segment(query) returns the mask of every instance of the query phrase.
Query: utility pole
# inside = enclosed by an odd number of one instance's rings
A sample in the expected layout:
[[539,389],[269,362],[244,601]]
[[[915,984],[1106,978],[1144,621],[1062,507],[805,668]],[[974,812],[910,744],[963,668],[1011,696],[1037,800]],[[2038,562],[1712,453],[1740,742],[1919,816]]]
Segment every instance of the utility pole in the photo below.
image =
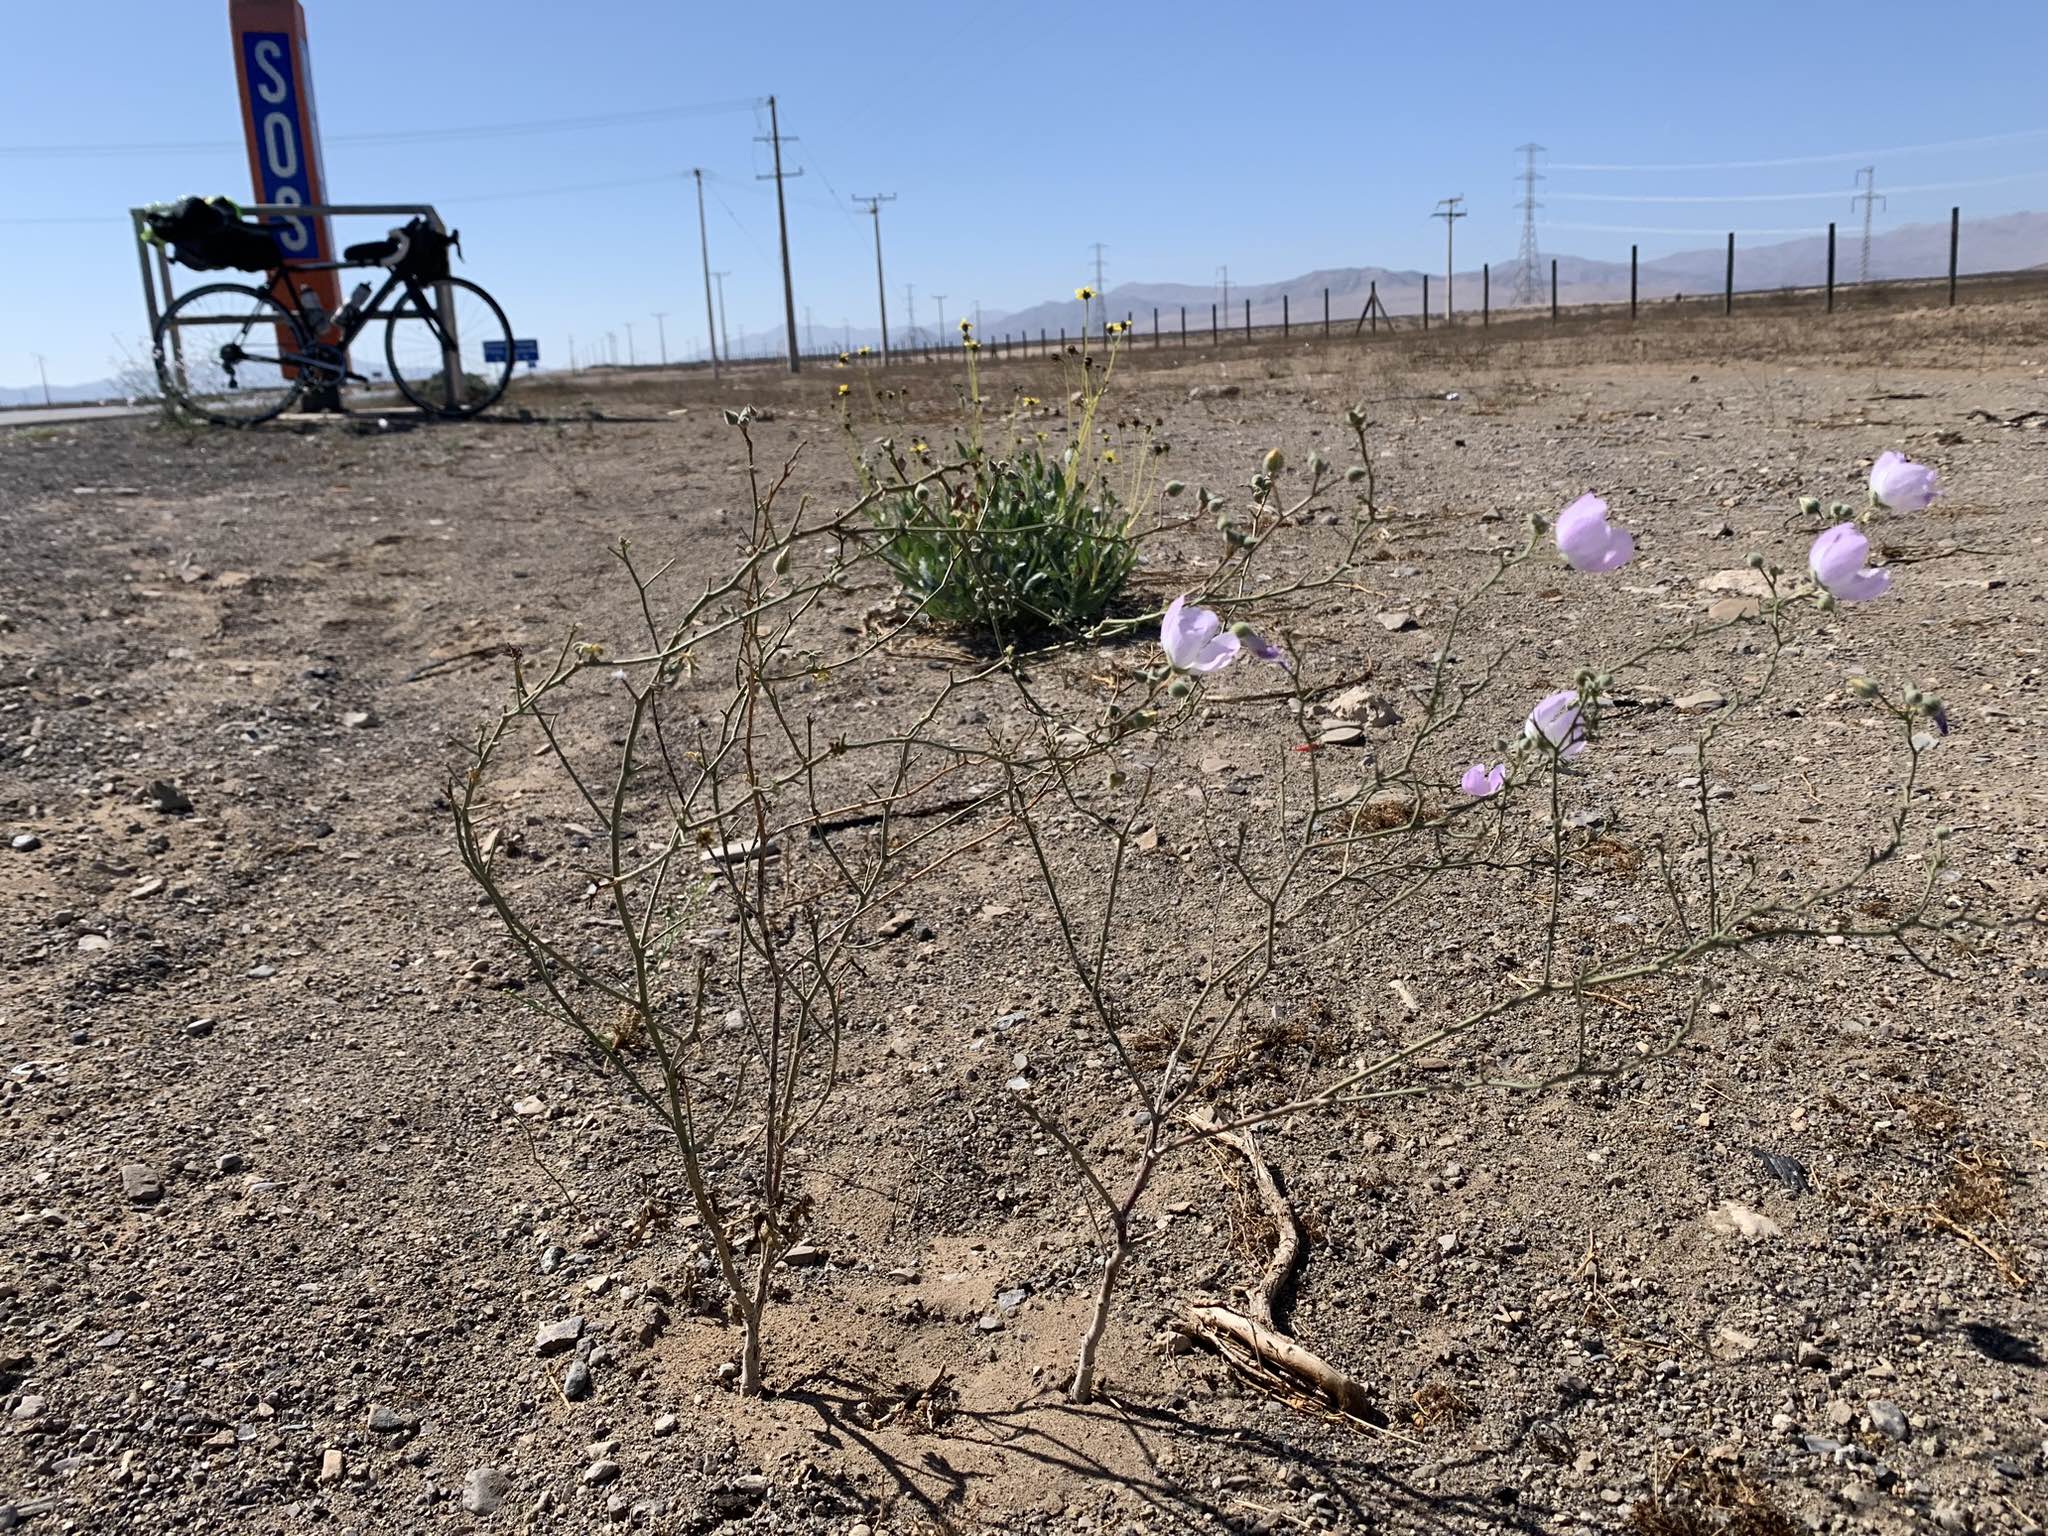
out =
[[52,404],[52,398],[47,378],[46,365],[46,359],[42,353],[33,354],[37,360],[40,380],[46,408]]
[[1465,199],[1461,195],[1440,200],[1432,216],[1444,219],[1446,226],[1446,253],[1445,322],[1447,327],[1453,324],[1453,285],[1454,281],[1453,236],[1456,219],[1469,216],[1459,207]]
[[[766,99],[771,115],[771,134],[765,141],[773,143],[774,169],[771,176],[759,176],[755,179],[774,179],[776,188],[785,305],[788,368],[792,374],[799,373],[800,367],[795,322],[795,313],[784,190],[785,173],[782,166],[781,147],[784,140],[780,134],[776,98],[772,95]],[[800,168],[787,176],[799,176],[804,173]],[[757,142],[764,141],[757,135]],[[798,142],[792,137],[789,142]]]
[[636,366],[636,358],[634,350],[633,333],[633,325],[631,321],[623,322],[628,335],[628,366]]
[[606,334],[608,355],[607,357],[608,365],[617,367],[616,333],[609,330]]
[[732,274],[728,271],[718,271],[709,274],[717,280],[718,298],[718,337],[719,347],[730,361],[731,355],[729,334],[726,328],[726,313],[723,298],[723,278]]
[[1868,284],[1870,277],[1870,253],[1872,234],[1872,216],[1875,205],[1886,202],[1884,197],[1875,193],[1875,167],[1864,167],[1855,173],[1859,190],[1851,199],[1852,212],[1859,201],[1863,204],[1863,222],[1859,274],[1859,284]]
[[815,354],[815,341],[811,307],[807,305],[805,309],[805,350]]
[[571,332],[568,337],[569,372],[573,375],[577,372],[575,340],[575,336]]
[[[1106,249],[1105,243],[1097,241],[1092,244],[1095,273],[1094,291],[1096,295],[1096,302],[1103,305],[1106,317],[1106,305],[1104,281],[1104,261],[1103,254]],[[1089,317],[1084,314],[1084,330]]]
[[698,168],[692,171],[696,181],[697,197],[700,222],[700,246],[704,276],[704,288],[706,304],[708,345],[715,380],[720,376],[720,349],[717,332],[713,323],[712,296],[712,278],[708,254],[708,235],[705,218],[702,169]]
[[906,339],[906,347],[914,351],[918,345],[918,327],[915,319],[914,284],[906,282],[905,309],[908,332]]
[[937,312],[937,322],[935,332],[935,345],[943,344],[946,329],[945,312],[945,297],[942,293],[935,296]]
[[974,301],[974,327],[978,338],[981,330],[982,314],[981,303],[978,299]]
[[884,275],[878,210],[883,202],[895,200],[896,194],[879,194],[866,197],[854,195],[852,201],[865,204],[873,219],[878,291],[878,304],[880,316],[881,356],[884,365],[888,363],[889,352]]
[[666,312],[655,312],[652,317],[656,319],[658,327],[660,363],[665,368],[667,364],[665,336],[665,322]]
[[1219,266],[1218,271],[1222,287],[1222,310],[1227,315],[1229,308],[1229,277],[1228,266],[1226,264]]
[[1535,306],[1541,300],[1541,261],[1536,228],[1535,211],[1542,206],[1535,198],[1535,183],[1544,178],[1536,171],[1536,156],[1546,151],[1545,147],[1531,142],[1517,147],[1516,152],[1525,156],[1521,176],[1523,195],[1519,205],[1524,214],[1513,303],[1518,306]]

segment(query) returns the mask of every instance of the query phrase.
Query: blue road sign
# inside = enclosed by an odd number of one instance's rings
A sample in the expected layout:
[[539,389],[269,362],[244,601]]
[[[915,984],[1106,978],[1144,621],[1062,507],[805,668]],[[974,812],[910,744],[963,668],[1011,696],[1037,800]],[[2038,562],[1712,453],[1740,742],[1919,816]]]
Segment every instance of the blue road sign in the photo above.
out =
[[486,363],[502,363],[507,361],[505,341],[486,339],[483,343],[483,358]]
[[540,356],[538,339],[518,339],[513,340],[514,360],[523,362],[538,363]]

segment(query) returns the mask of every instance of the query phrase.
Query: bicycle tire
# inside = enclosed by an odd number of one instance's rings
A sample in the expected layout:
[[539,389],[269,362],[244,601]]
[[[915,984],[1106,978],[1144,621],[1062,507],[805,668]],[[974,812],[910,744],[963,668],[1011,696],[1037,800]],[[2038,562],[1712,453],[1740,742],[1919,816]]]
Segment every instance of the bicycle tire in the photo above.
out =
[[[386,359],[393,382],[408,401],[427,413],[446,419],[468,419],[483,413],[503,396],[514,368],[512,331],[501,307],[482,287],[464,278],[451,277],[443,280],[457,305],[465,293],[481,303],[458,321],[456,338],[464,384],[461,401],[448,402],[445,376],[437,359],[446,342],[419,308],[403,308],[387,318],[385,342]],[[505,348],[503,363],[482,362],[482,342],[501,339]],[[422,284],[408,289],[405,304],[413,307],[442,284]],[[407,351],[410,361],[401,364],[400,351]]]
[[[240,284],[208,284],[180,295],[159,320],[152,342],[155,367],[167,399],[189,413],[220,425],[248,427],[273,419],[295,403],[307,383],[303,366],[288,376],[282,353],[305,354],[310,344],[296,315],[271,293]],[[264,350],[230,361],[228,351],[265,324],[282,328],[288,337],[277,359]],[[230,340],[213,349],[196,337],[210,319],[228,333]],[[229,301],[221,314],[211,317],[196,313],[222,301]],[[244,391],[240,374],[246,369],[262,378]],[[274,381],[268,377],[272,367],[278,371]]]

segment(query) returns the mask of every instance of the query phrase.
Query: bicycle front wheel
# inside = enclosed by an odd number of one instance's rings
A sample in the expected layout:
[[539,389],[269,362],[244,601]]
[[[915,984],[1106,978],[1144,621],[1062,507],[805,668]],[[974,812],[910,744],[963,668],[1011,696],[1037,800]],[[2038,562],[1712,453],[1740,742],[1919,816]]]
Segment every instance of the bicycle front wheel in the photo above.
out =
[[305,385],[305,368],[289,360],[307,356],[308,342],[294,314],[271,294],[242,285],[218,284],[196,288],[179,297],[160,319],[153,342],[154,361],[167,397],[189,412],[223,425],[248,426],[270,419],[290,407]]
[[[394,384],[408,400],[426,412],[449,418],[470,418],[487,409],[503,395],[513,370],[511,330],[502,310],[489,294],[464,278],[450,278],[438,283],[411,285],[386,326],[386,356]],[[492,343],[501,360],[485,361],[486,343]]]

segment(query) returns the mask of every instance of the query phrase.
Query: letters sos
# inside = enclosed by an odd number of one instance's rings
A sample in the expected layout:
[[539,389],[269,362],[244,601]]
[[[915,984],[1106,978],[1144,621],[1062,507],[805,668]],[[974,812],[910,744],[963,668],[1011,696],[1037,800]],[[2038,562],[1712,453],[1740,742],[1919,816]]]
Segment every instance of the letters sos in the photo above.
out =
[[[263,201],[276,205],[303,206],[314,201],[291,38],[285,33],[250,32],[243,34],[245,77],[250,96]],[[285,218],[278,221],[278,240],[289,256],[318,257],[314,225],[305,219]]]

